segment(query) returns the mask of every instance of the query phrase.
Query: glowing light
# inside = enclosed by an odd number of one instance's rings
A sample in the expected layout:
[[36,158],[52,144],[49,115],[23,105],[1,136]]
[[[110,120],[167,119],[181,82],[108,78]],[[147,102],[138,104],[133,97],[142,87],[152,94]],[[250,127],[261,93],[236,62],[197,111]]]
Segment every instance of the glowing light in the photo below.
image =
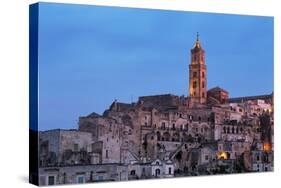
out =
[[224,160],[228,159],[228,156],[226,152],[222,151],[221,151],[217,153],[217,158],[220,159],[224,159]]
[[267,152],[271,150],[271,144],[269,143],[264,143],[263,145],[263,149],[266,153]]
[[270,109],[267,110],[270,112],[272,112],[272,110]]

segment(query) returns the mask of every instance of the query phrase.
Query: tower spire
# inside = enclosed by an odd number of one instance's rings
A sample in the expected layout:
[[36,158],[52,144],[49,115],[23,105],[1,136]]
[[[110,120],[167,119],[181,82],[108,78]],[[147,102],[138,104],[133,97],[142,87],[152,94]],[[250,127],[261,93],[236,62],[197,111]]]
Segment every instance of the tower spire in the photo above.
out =
[[195,47],[200,48],[201,47],[199,37],[199,32],[197,32],[196,35],[196,40],[194,48]]

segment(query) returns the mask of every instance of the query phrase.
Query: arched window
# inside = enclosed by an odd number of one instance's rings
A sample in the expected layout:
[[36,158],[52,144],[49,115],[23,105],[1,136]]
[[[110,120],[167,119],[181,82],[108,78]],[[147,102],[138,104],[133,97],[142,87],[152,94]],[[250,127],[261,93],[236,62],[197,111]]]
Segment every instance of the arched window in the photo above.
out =
[[227,127],[227,133],[230,133],[230,129],[231,128]]
[[131,170],[130,175],[135,175],[135,170]]
[[160,175],[160,169],[156,169],[155,172],[156,177]]
[[196,88],[197,86],[197,82],[195,81],[193,81],[193,88]]
[[260,160],[260,156],[257,154],[256,158],[258,162]]
[[197,72],[193,72],[193,78],[196,78],[197,76]]

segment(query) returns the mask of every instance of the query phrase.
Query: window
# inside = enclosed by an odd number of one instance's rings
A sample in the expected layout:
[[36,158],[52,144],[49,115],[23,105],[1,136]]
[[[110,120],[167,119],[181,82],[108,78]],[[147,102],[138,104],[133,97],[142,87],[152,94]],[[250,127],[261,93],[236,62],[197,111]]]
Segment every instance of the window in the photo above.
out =
[[48,185],[55,185],[55,176],[48,176]]
[[106,150],[106,158],[108,158],[108,150]]
[[78,144],[74,144],[74,150],[76,153],[79,149]]
[[155,171],[155,175],[158,176],[160,175],[160,169],[156,169]]
[[162,122],[162,129],[165,129],[165,122]]
[[197,76],[197,72],[193,72],[193,78],[196,78]]
[[132,170],[130,173],[130,175],[135,175],[135,170]]
[[194,59],[195,62],[196,60],[197,62],[198,58],[195,54]]
[[202,84],[202,88],[205,88],[205,82],[203,80]]
[[205,97],[205,93],[203,91],[202,93],[202,97]]
[[172,170],[170,166],[169,168],[169,172],[168,172],[170,175]]
[[207,160],[209,160],[208,155],[205,155],[205,160],[209,161]]
[[196,92],[194,90],[193,96],[196,96]]
[[196,88],[197,86],[197,82],[195,81],[193,81],[193,88]]
[[80,183],[85,183],[85,179],[84,175],[81,175],[77,176],[77,183],[82,184]]
[[103,176],[96,176],[96,180],[98,181],[102,181],[103,180]]
[[205,78],[205,72],[202,72],[202,77]]

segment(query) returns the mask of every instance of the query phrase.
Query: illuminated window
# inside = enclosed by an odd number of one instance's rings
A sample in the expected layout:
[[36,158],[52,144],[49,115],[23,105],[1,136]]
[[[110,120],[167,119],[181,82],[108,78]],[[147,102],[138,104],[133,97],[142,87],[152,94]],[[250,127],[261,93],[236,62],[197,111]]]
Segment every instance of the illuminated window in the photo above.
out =
[[197,86],[197,82],[195,80],[193,83],[193,88],[196,88]]

